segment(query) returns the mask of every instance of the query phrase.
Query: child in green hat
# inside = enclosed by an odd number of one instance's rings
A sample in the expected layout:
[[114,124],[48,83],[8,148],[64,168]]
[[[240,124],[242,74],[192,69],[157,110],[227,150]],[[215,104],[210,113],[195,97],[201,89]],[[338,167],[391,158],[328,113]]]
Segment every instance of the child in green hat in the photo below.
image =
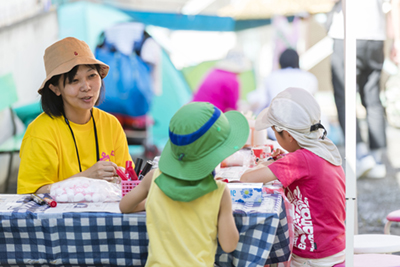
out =
[[219,243],[225,252],[231,252],[236,248],[239,238],[239,234],[234,221],[230,193],[224,182],[214,180],[212,172],[220,162],[243,147],[248,138],[249,128],[246,118],[240,113],[236,111],[231,111],[224,113],[210,103],[202,102],[192,102],[179,109],[170,121],[169,130],[169,139],[161,155],[159,162],[159,168],[148,173],[139,185],[121,199],[120,205],[121,213],[131,213],[146,209],[146,224],[149,237],[149,253],[146,266],[154,266],[158,264],[164,266],[213,266],[217,247],[217,233]]

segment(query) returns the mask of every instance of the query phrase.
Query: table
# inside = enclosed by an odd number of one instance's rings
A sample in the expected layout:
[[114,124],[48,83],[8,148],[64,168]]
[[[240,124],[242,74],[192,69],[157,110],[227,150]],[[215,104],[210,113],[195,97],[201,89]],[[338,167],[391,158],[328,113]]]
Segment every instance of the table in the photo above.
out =
[[[1,210],[1,197],[5,195],[0,195],[0,266],[144,266],[146,261],[148,240],[146,229],[146,217],[145,212],[130,214],[95,212],[47,213],[45,208],[31,201],[26,203],[22,200],[16,201],[15,206],[7,211]],[[233,205],[235,221],[240,234],[240,240],[236,250],[228,254],[223,252],[219,246],[216,255],[216,265],[221,266],[264,266],[264,264],[287,261],[290,255],[289,244],[289,233],[286,218],[285,206],[279,194],[264,194],[264,198],[261,204],[255,205],[237,203]],[[86,210],[82,205],[82,211]]]

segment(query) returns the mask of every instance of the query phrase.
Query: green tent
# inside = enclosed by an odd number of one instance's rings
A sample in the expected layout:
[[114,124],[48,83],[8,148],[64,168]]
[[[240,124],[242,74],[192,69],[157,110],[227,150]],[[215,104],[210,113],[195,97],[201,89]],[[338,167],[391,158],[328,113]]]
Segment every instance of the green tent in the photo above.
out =
[[181,72],[177,70],[171,61],[168,55],[164,51],[162,58],[162,94],[154,97],[150,113],[154,120],[154,124],[152,128],[153,141],[155,145],[160,148],[163,148],[169,136],[169,122],[177,110],[192,99],[192,93]]

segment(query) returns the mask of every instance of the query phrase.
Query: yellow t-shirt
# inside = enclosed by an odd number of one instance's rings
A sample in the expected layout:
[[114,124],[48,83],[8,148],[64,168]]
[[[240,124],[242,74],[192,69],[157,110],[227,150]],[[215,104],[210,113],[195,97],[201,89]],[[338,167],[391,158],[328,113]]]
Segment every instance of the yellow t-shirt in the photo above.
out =
[[149,252],[146,266],[156,267],[159,266],[167,267],[186,266],[195,267],[199,266],[206,267],[212,267],[214,264],[217,245],[217,235],[218,217],[221,199],[225,188],[225,183],[216,181],[219,188],[207,194],[190,202],[183,202],[175,201],[171,199],[163,193],[154,181],[161,172],[157,169],[154,174],[153,179],[146,202],[146,225],[149,238]]
[[[42,113],[29,125],[23,139],[20,151],[21,162],[19,167],[17,192],[20,194],[33,193],[43,185],[50,184],[61,181],[74,175],[80,172],[76,149],[71,132],[63,117],[56,117],[50,118],[47,114]],[[96,126],[100,160],[105,160],[114,162],[119,166],[125,166],[125,162],[132,159],[129,153],[126,136],[118,120],[110,114],[93,107],[93,115]],[[96,144],[92,118],[86,124],[82,125],[74,123],[70,121],[70,125],[73,131],[78,149],[79,157],[82,169],[84,171],[96,163]]]

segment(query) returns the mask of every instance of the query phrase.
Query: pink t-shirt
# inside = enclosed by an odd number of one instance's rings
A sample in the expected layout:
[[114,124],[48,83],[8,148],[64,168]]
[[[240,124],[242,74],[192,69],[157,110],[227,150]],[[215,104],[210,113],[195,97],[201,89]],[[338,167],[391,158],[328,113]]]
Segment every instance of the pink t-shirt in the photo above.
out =
[[289,200],[294,206],[294,222],[295,232],[293,253],[300,257],[309,258],[321,258],[333,255],[345,249],[345,175],[342,167],[333,165],[327,161],[306,149],[300,149],[291,153],[271,164],[269,168],[280,181],[285,188],[285,193]]
[[226,112],[230,110],[237,110],[237,102],[239,99],[239,83],[236,72],[234,73],[218,69],[214,69],[208,74],[200,86],[198,90],[194,95],[193,102],[208,102],[214,105],[218,108],[223,112]]

